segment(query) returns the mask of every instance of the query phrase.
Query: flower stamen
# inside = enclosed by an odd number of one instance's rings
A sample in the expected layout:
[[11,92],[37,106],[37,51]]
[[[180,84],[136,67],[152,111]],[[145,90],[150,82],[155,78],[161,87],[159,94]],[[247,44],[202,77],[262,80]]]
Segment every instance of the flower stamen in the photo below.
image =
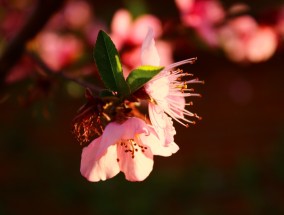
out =
[[135,157],[135,153],[139,151],[139,147],[142,153],[146,152],[144,151],[147,150],[147,147],[144,146],[139,144],[133,139],[126,139],[128,140],[123,140],[120,142],[120,146],[121,146],[125,148],[124,152],[126,153],[130,153],[133,160]]

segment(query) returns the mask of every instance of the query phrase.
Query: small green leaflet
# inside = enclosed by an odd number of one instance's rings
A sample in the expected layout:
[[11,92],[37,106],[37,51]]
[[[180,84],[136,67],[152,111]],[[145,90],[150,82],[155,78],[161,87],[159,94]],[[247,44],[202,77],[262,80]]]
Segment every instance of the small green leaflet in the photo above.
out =
[[123,72],[121,64],[117,50],[111,39],[105,32],[101,30],[98,35],[94,49],[93,53],[94,59],[98,68],[100,76],[101,76],[102,80],[107,88],[112,91],[117,92],[122,97],[130,94],[128,85],[124,79]]
[[130,73],[126,80],[127,84],[128,84],[130,89],[130,93],[133,93],[140,88],[150,80],[161,71],[165,68],[164,67],[160,67],[147,65],[145,65],[137,68]]

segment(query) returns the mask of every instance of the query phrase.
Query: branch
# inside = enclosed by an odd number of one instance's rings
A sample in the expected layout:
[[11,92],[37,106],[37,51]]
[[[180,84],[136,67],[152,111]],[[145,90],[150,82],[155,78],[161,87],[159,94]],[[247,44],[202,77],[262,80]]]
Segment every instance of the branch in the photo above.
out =
[[54,13],[61,8],[64,2],[63,0],[38,0],[33,12],[29,19],[19,32],[11,42],[7,46],[5,50],[0,59],[0,91],[4,84],[4,80],[6,76],[10,70],[18,61],[24,53],[26,43],[36,35],[45,25]]
[[89,88],[92,91],[98,93],[100,93],[103,89],[94,85],[83,80],[78,79],[70,77],[63,72],[54,71],[39,58],[35,53],[31,52],[28,53],[28,54],[37,64],[46,74],[52,77],[56,76],[76,83],[81,86],[85,88]]

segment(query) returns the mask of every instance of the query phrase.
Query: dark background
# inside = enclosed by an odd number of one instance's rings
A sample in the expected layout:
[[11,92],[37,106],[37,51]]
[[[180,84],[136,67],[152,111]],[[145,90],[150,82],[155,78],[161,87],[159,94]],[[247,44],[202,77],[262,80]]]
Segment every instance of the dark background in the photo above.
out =
[[[205,81],[205,85],[196,86],[196,90],[202,94],[202,98],[195,99],[193,108],[203,119],[193,126],[185,128],[175,123],[177,129],[176,142],[180,147],[179,152],[169,158],[155,157],[154,170],[145,181],[137,183],[126,182],[122,173],[112,179],[97,183],[89,183],[79,173],[81,148],[71,133],[71,122],[77,110],[84,102],[84,98],[69,98],[62,86],[62,81],[56,81],[51,85],[55,92],[28,105],[21,105],[21,99],[28,94],[31,81],[27,80],[4,88],[0,110],[0,215],[27,214],[136,214],[179,214],[202,215],[241,215],[268,214],[279,215],[284,214],[284,92],[283,84],[284,78],[284,49],[279,49],[272,58],[265,62],[252,64],[239,64],[231,62],[222,54],[204,49],[195,49],[193,54],[199,58],[195,65],[184,66],[184,70],[189,71]],[[163,1],[163,7],[148,1],[149,12],[162,18],[169,16],[178,18],[178,12],[171,1]],[[96,16],[103,16],[107,21],[112,12],[127,2],[97,1],[92,2],[99,9]],[[268,7],[271,3],[264,1],[249,2],[253,9]],[[183,59],[183,53],[177,53],[176,58]],[[232,1],[224,1],[224,5],[231,5]]]

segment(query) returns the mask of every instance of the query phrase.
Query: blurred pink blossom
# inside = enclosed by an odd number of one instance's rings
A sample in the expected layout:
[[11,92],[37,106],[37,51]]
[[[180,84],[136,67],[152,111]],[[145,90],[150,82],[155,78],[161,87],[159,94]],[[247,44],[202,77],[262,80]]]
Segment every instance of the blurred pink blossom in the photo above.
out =
[[121,9],[117,11],[116,12],[113,17],[111,24],[111,35],[110,35],[117,49],[120,50],[122,46],[127,40],[129,36],[130,29],[133,21],[131,15],[127,10]]
[[158,18],[154,16],[149,14],[144,14],[146,15],[139,16],[133,23],[129,33],[130,33],[130,37],[128,39],[132,44],[139,45],[143,42],[144,39],[146,34],[147,34],[148,28],[152,28],[155,32],[157,38],[161,36],[162,32],[162,27],[161,22]]
[[113,19],[111,25],[111,35],[110,35],[117,47],[117,50],[121,48],[122,44],[126,43],[130,43],[132,45],[138,45],[142,44],[144,37],[145,36],[147,32],[149,26],[150,27],[156,32],[156,37],[159,37],[162,33],[162,26],[161,22],[158,18],[153,15],[147,14],[140,16],[134,20],[133,20],[132,16],[128,11],[124,9],[120,9],[114,14]]
[[36,47],[40,56],[44,62],[54,70],[59,70],[68,65],[80,57],[83,51],[83,46],[82,41],[75,36],[71,34],[67,34],[61,35],[51,32],[43,32],[37,37],[36,42]]
[[268,26],[260,26],[257,30],[252,36],[250,40],[248,41],[247,46],[247,57],[249,61],[254,62],[259,62],[268,60],[275,52],[277,48],[278,44],[277,34],[276,33],[272,27]]
[[97,37],[99,31],[102,30],[106,30],[107,28],[107,27],[101,20],[97,19],[87,24],[83,30],[84,34],[89,45],[93,46],[95,44]]
[[[112,21],[111,26],[111,37],[118,50],[120,50],[125,46],[128,48],[120,53],[122,62],[124,66],[124,72],[126,77],[131,69],[128,68],[135,68],[141,64],[140,51],[140,47],[146,35],[149,28],[153,29],[155,33],[155,38],[161,37],[162,33],[162,25],[160,20],[156,17],[152,15],[148,14],[143,15],[133,20],[132,16],[128,11],[124,9],[119,9],[115,14]],[[163,40],[157,40],[156,44],[158,48],[162,64],[165,65],[171,64],[173,61],[173,57],[172,55],[173,49],[172,45],[168,42]]]
[[130,181],[141,181],[148,177],[153,168],[153,155],[169,156],[177,151],[179,149],[175,144],[175,148],[163,147],[151,127],[139,118],[131,117],[121,124],[114,122],[109,123],[106,127],[102,135],[91,142],[88,146],[83,149],[81,161],[81,174],[89,180],[95,182],[108,179],[113,177],[121,171],[125,174],[126,179]]
[[79,0],[75,1],[72,1],[67,4],[63,11],[65,19],[68,25],[72,28],[80,28],[84,27],[90,22],[92,17],[92,13],[90,5],[85,1]]
[[214,47],[218,45],[218,39],[215,28],[215,25],[219,24],[225,17],[225,13],[222,6],[218,0],[175,0],[176,4],[180,11],[180,16],[183,23],[187,26],[195,29],[199,36],[209,45]]
[[282,37],[283,39],[284,37],[284,6],[283,6],[279,9],[279,13],[277,17],[276,30]]
[[248,16],[242,16],[229,21],[226,25],[221,28],[219,32],[220,40],[220,44],[223,49],[230,59],[237,62],[259,62],[264,61],[268,59],[273,55],[277,48],[278,42],[277,35],[273,28],[268,26],[260,26],[252,17]]
[[195,2],[195,0],[175,0],[176,5],[182,14],[185,14],[190,13]]
[[63,9],[53,15],[46,26],[44,31],[60,32],[65,31],[69,32],[74,35],[78,32],[81,38],[77,37],[82,43],[86,43],[86,45],[91,45],[92,47],[95,43],[99,30],[103,30],[107,29],[106,23],[94,15],[93,9],[90,4],[86,1],[82,0],[76,0],[72,1],[67,1]]

